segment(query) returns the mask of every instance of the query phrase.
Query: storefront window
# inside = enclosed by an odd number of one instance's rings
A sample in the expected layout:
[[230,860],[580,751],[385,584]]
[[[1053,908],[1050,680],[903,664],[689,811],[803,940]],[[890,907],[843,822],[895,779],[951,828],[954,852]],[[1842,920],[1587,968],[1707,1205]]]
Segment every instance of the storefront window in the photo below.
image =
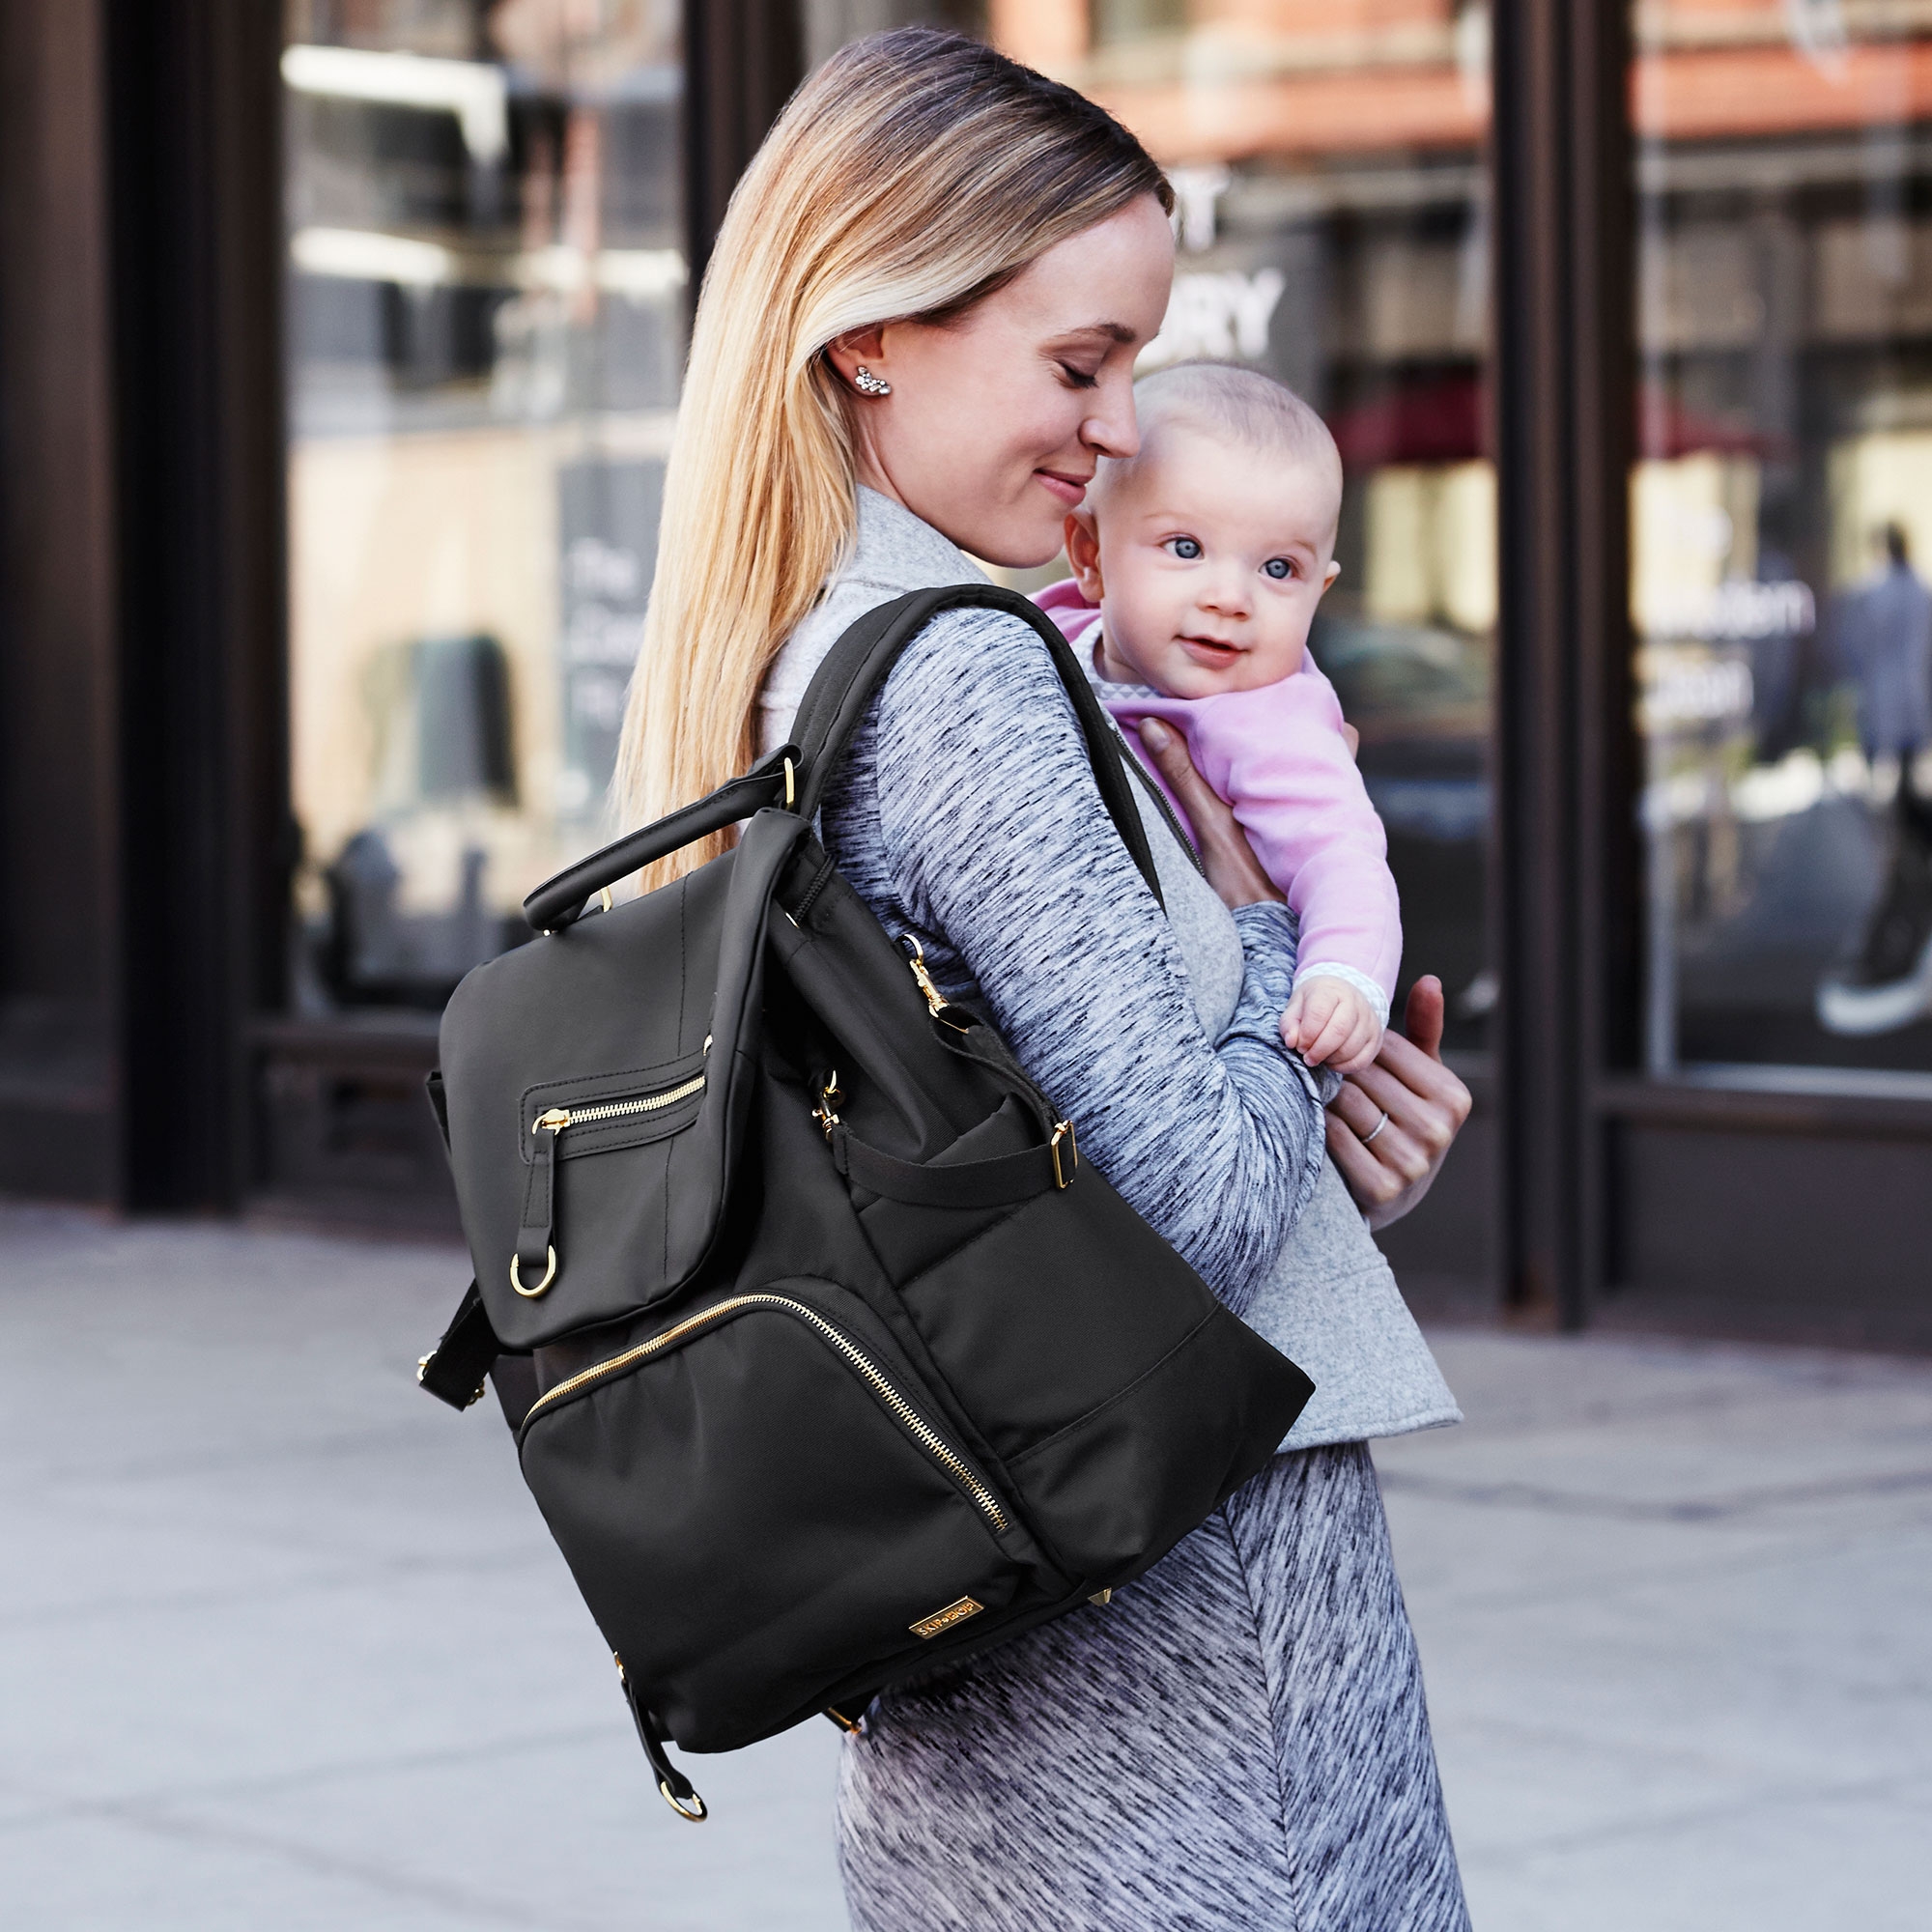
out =
[[1649,867],[1647,1056],[1654,1073],[1707,1063],[1932,1072],[1932,43],[1918,13],[1844,0],[1640,0],[1634,12],[1640,454],[1632,485],[1632,607],[1648,778],[1641,806]]
[[439,1006],[465,971],[526,935],[515,909],[531,886],[600,839],[621,710],[651,574],[663,469],[682,362],[686,286],[678,133],[682,76],[676,0],[294,0],[284,56],[289,296],[290,598],[294,809],[299,827],[298,1010]]
[[1490,110],[1487,8],[1435,0],[1094,0],[1092,6],[1009,0],[991,9],[990,32],[1007,50],[1081,87],[1122,116],[1167,167],[1178,192],[1180,261],[1167,323],[1143,366],[1198,356],[1252,363],[1288,383],[1322,412],[1341,444],[1348,472],[1338,582],[1324,602],[1312,646],[1362,735],[1360,765],[1386,826],[1405,910],[1405,980],[1433,971],[1448,987],[1452,1043],[1479,1043],[1496,992],[1485,940],[1486,855],[1491,808],[1488,763],[1496,597],[1494,472],[1484,443],[1490,274],[1484,144]]

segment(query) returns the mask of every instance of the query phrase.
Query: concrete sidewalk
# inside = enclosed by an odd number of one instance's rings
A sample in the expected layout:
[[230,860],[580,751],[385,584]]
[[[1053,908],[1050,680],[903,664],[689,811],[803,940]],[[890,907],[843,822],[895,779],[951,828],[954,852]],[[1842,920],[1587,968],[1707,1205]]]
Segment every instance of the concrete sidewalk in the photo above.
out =
[[[844,1925],[830,1844],[836,1732],[813,1724],[741,1755],[692,1762],[715,1817],[699,1831],[676,1823],[652,1791],[597,1637],[522,1485],[494,1406],[456,1418],[412,1389],[412,1361],[440,1328],[466,1275],[452,1253],[194,1226],[110,1227],[74,1213],[0,1208],[0,1347],[9,1395],[0,1416],[0,1918],[37,1932],[242,1932],[489,1927],[813,1932]],[[1932,1684],[1925,1632],[1932,1580],[1932,1365],[1618,1340],[1571,1342],[1449,1332],[1437,1340],[1471,1424],[1378,1450],[1410,1603],[1424,1648],[1448,1794],[1480,1932],[1821,1932],[1922,1927],[1932,1910]]]

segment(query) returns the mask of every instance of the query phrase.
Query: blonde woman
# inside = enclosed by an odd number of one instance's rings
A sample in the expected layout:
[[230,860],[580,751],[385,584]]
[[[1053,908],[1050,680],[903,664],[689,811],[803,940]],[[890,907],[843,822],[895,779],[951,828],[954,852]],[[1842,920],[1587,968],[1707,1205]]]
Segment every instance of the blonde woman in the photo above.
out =
[[[982,610],[943,613],[903,654],[864,725],[821,816],[826,845],[889,929],[916,933],[944,993],[989,1015],[1041,1087],[1079,1123],[1083,1152],[1239,1313],[1291,1233],[1318,1271],[1331,1236],[1338,1259],[1323,1282],[1344,1339],[1313,1372],[1352,1391],[1321,1446],[1292,1449],[1115,1601],[880,1699],[845,1750],[839,1804],[841,1870],[860,1932],[1126,1927],[1293,1927],[1304,1932],[1459,1932],[1466,1923],[1410,1636],[1364,1436],[1416,1424],[1395,1413],[1427,1354],[1413,1329],[1360,1317],[1361,1228],[1337,1170],[1378,1215],[1398,1212],[1426,1187],[1467,1104],[1432,1056],[1401,1038],[1323,1114],[1321,1086],[1280,1039],[1293,962],[1293,925],[1230,816],[1167,747],[1204,845],[1200,863],[1149,809],[1168,913],[1150,895],[1101,807],[1072,711],[1030,628]],[[808,83],[776,127],[735,195],[705,282],[667,492],[660,562],[626,735],[624,777],[633,818],[651,818],[710,789],[784,736],[810,671],[856,615],[908,589],[973,579],[972,556],[1019,567],[1047,561],[1099,458],[1134,450],[1133,356],[1159,327],[1172,280],[1171,190],[1136,140],[1093,103],[967,40],[908,29],[847,47]],[[1439,993],[1410,1019],[1439,1033]]]

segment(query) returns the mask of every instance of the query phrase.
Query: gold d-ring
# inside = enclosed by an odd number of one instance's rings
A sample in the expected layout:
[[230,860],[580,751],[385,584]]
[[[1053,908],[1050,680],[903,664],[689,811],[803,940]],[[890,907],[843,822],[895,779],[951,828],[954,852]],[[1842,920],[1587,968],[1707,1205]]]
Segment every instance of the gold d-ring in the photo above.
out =
[[526,1298],[535,1298],[542,1295],[552,1284],[557,1272],[556,1255],[554,1245],[548,1248],[548,1264],[546,1274],[540,1282],[532,1287],[525,1287],[520,1280],[520,1257],[514,1256],[510,1266],[510,1278],[513,1289],[518,1294]]
[[690,1822],[704,1822],[709,1815],[702,1797],[694,1790],[688,1804],[674,1795],[667,1781],[660,1779],[658,1787],[667,1804],[682,1818]]

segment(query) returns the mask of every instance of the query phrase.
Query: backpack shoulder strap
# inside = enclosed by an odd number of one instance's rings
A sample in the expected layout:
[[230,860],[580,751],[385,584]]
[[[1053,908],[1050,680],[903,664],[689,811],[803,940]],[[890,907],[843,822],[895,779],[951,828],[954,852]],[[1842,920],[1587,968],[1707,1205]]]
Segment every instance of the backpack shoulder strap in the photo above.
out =
[[916,590],[873,609],[857,619],[832,646],[802,697],[791,736],[799,748],[800,781],[795,810],[808,819],[814,815],[865,713],[904,649],[937,614],[953,608],[987,608],[1021,618],[1039,635],[1077,716],[1101,797],[1124,845],[1156,900],[1164,905],[1151,851],[1109,717],[1061,632],[1045,612],[1020,594],[988,582]]

